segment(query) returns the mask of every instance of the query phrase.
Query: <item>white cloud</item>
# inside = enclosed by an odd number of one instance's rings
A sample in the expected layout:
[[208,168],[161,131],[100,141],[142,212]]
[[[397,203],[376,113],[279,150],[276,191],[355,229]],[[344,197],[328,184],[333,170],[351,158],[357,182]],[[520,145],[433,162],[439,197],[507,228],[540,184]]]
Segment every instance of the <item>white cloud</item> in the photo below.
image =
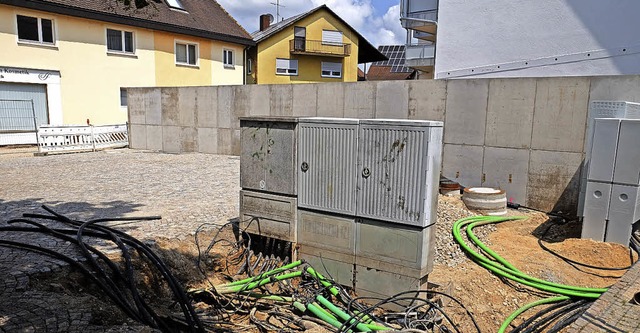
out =
[[[285,18],[299,14],[321,5],[325,4],[368,40],[374,46],[404,43],[406,32],[400,25],[399,16],[399,5],[392,6],[384,13],[378,13],[371,0],[353,0],[349,1],[341,0],[279,0],[281,5],[280,14]],[[275,6],[269,3],[277,0],[218,0],[221,6],[226,9],[249,33],[257,30],[259,25],[259,15],[267,13],[276,14]]]

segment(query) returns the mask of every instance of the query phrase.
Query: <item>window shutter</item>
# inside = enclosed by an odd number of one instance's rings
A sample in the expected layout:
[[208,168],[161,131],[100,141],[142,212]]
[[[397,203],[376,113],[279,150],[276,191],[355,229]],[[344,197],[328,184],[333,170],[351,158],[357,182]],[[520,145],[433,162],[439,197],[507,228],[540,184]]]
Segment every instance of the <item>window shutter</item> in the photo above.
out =
[[289,68],[289,59],[276,59],[276,67],[279,68]]
[[337,72],[341,72],[342,65],[341,63],[327,62],[322,62],[322,71],[328,71]]
[[328,44],[342,44],[343,41],[342,36],[342,32],[338,31],[327,30],[323,30],[322,33],[322,42]]

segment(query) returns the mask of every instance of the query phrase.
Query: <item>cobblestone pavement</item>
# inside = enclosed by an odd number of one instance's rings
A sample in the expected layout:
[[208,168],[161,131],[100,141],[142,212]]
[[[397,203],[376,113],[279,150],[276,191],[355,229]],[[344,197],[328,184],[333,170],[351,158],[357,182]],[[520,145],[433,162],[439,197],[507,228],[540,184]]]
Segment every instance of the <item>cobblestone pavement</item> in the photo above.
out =
[[634,304],[632,300],[635,294],[640,292],[640,264],[636,263],[622,278],[620,281],[613,286],[604,294],[567,330],[567,333],[595,333],[599,332],[626,333],[640,333],[640,304]]
[[[104,217],[161,215],[162,220],[136,223],[111,223],[142,240],[160,237],[173,238],[190,236],[202,222],[222,224],[238,216],[239,158],[234,156],[194,154],[171,155],[123,149],[98,152],[35,157],[22,154],[0,154],[0,227],[10,219],[19,217],[24,213],[45,213],[39,207],[44,204],[63,214],[80,219],[90,219]],[[78,293],[78,298],[69,304],[58,299],[55,285],[44,288],[34,288],[40,275],[64,270],[64,262],[20,250],[0,247],[0,332],[49,332],[68,331],[72,332],[137,331],[146,330],[134,324],[108,328],[100,325],[100,318],[91,317],[97,311],[82,305],[89,303],[87,293]],[[28,242],[61,251],[70,256],[79,256],[74,247],[68,243],[41,236],[30,235]],[[0,239],[25,241],[24,236],[0,232]],[[111,306],[106,300],[105,306]]]

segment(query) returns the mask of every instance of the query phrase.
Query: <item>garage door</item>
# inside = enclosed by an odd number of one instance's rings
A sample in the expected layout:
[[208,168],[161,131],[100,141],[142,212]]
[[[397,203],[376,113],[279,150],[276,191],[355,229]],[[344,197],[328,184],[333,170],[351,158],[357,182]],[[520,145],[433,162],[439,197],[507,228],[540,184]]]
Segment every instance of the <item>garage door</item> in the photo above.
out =
[[35,111],[36,121],[38,125],[49,124],[49,118],[47,104],[46,85],[34,84],[25,84],[0,82],[0,133],[21,132],[25,132],[34,131],[33,118],[33,113],[30,100],[33,100],[33,106]]

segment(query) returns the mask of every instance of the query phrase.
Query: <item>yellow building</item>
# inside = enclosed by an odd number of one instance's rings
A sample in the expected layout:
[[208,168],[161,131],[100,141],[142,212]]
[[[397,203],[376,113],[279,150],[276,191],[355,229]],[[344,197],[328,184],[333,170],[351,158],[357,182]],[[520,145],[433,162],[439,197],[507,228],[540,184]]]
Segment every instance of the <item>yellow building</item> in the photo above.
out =
[[0,0],[0,144],[18,143],[16,137],[26,130],[33,130],[33,118],[31,108],[21,107],[13,100],[32,100],[38,124],[114,124],[127,122],[126,87],[226,85],[244,84],[244,54],[247,47],[255,44],[248,33],[214,0],[170,0],[150,1],[148,6],[141,8],[126,8],[120,0],[34,0],[28,1]]
[[269,15],[260,15],[260,30],[251,34],[257,45],[248,49],[247,56],[247,83],[272,84],[306,83],[315,82],[354,82],[358,80],[358,64],[383,60],[387,59],[362,36],[324,4],[305,13],[271,24],[273,17]]

